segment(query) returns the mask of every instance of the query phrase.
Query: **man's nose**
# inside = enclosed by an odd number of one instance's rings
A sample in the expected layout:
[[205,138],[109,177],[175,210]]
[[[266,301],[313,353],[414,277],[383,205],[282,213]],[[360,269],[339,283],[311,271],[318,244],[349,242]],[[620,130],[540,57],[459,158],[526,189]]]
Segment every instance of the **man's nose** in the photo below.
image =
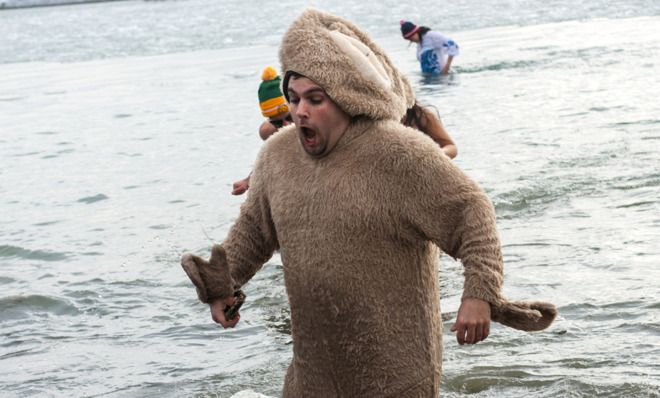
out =
[[296,109],[296,116],[299,118],[307,117],[308,115],[308,107],[305,101],[301,100],[300,100]]

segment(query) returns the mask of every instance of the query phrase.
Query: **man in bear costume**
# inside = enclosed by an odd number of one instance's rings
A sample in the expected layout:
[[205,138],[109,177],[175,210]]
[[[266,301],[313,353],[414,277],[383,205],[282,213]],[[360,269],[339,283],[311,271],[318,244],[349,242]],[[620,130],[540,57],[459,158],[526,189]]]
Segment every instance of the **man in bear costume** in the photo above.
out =
[[240,318],[226,319],[223,310],[234,302],[233,291],[248,282],[277,249],[281,251],[286,289],[290,303],[293,358],[282,389],[284,398],[331,397],[438,397],[442,363],[442,330],[437,273],[439,249],[463,263],[465,279],[462,301],[454,327],[459,343],[476,343],[488,336],[490,319],[521,330],[542,330],[551,324],[557,311],[551,304],[539,302],[511,302],[502,297],[503,262],[493,206],[480,187],[456,167],[430,138],[398,122],[414,100],[409,84],[379,47],[351,22],[316,10],[306,10],[293,22],[283,38],[279,53],[283,77],[283,91],[289,99],[295,126],[285,127],[264,143],[253,172],[249,194],[225,241],[213,247],[210,261],[186,253],[181,263],[196,287],[200,300],[209,304],[215,321],[232,328]]

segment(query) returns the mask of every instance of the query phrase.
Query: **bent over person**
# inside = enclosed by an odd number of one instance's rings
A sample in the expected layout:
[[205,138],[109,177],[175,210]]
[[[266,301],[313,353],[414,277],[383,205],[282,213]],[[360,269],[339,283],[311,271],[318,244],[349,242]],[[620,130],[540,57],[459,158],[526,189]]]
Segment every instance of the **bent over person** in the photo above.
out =
[[222,244],[213,246],[210,262],[187,253],[181,263],[196,286],[199,298],[210,305],[213,319],[225,327],[234,327],[241,317],[228,318],[223,311],[235,303],[234,291],[248,282],[278,248],[281,252],[285,284],[290,305],[293,357],[283,385],[283,397],[438,397],[442,363],[442,333],[437,272],[439,249],[463,262],[465,270],[464,290],[454,329],[459,343],[472,344],[487,338],[491,319],[522,330],[540,330],[549,326],[557,312],[551,304],[539,302],[508,302],[501,294],[503,264],[493,206],[482,190],[447,158],[430,138],[399,122],[414,100],[409,84],[372,40],[349,21],[315,10],[306,10],[293,22],[283,38],[279,54],[284,78],[282,84],[296,125],[285,127],[264,143],[252,175],[250,191],[238,217]]

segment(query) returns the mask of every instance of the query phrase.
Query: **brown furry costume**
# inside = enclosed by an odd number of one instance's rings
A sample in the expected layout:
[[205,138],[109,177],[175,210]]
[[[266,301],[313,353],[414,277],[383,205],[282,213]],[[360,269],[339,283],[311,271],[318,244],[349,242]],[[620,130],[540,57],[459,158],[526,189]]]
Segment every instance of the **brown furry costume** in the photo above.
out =
[[282,257],[286,287],[290,304],[294,355],[285,380],[283,397],[437,397],[439,390],[442,356],[442,332],[437,275],[438,249],[462,261],[465,268],[464,298],[477,298],[490,302],[493,320],[524,330],[540,330],[550,325],[556,313],[551,303],[508,303],[501,295],[502,259],[493,206],[482,190],[441,153],[431,139],[398,123],[413,96],[409,86],[383,52],[363,33],[348,21],[314,10],[307,10],[295,21],[283,38],[280,54],[283,72],[295,71],[317,82],[353,120],[333,151],[321,158],[312,158],[303,151],[294,126],[283,129],[264,144],[253,173],[248,197],[225,242],[214,247],[210,263],[196,256],[184,255],[182,265],[197,287],[200,299],[205,302],[227,296],[238,286],[246,284],[279,247]]

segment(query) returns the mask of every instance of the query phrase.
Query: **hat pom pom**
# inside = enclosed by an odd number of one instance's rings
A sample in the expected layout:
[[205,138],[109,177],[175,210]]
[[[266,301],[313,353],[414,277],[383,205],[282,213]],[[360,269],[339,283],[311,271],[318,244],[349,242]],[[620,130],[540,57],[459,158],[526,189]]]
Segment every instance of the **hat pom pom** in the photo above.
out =
[[401,21],[400,19],[400,25],[403,25],[406,21],[402,19]]
[[261,77],[263,81],[267,81],[275,79],[278,75],[277,71],[272,67],[271,66],[267,66],[263,71]]

